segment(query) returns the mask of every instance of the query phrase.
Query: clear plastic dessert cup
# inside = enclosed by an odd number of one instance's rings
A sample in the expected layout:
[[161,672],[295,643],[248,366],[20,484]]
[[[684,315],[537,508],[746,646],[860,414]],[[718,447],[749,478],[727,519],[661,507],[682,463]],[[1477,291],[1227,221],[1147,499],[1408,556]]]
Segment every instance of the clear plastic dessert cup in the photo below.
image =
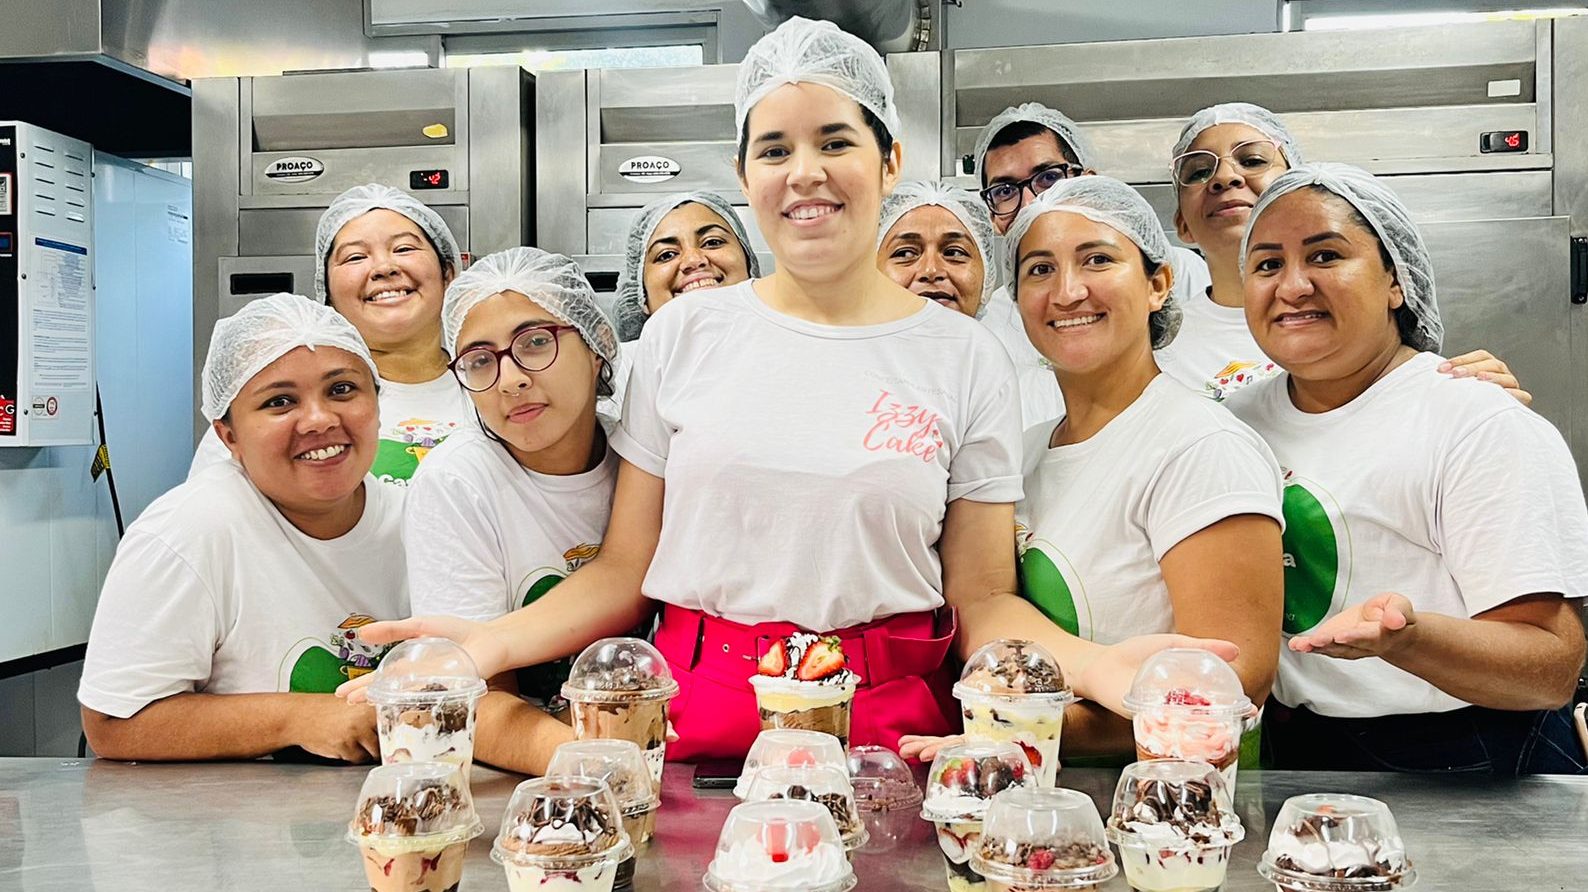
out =
[[568,681],[562,686],[562,694],[570,702],[576,736],[582,739],[601,738],[630,740],[638,745],[644,754],[655,784],[660,789],[665,754],[667,710],[668,702],[678,693],[678,685],[660,652],[647,642],[636,638],[608,638],[595,641],[579,655],[571,666]]
[[1221,773],[1208,763],[1167,759],[1138,762],[1126,767],[1117,786],[1106,831],[1109,839],[1119,848],[1120,860],[1127,881],[1136,892],[1206,892],[1218,889],[1225,880],[1231,849],[1245,834],[1233,807],[1231,792]]
[[614,887],[623,889],[632,883],[636,858],[653,836],[659,799],[643,754],[635,742],[624,740],[593,739],[572,741],[558,746],[546,770],[550,776],[579,776],[604,781],[612,791],[621,813],[624,827],[633,848],[633,854],[618,865]]
[[846,851],[851,852],[865,845],[870,834],[861,818],[847,770],[830,766],[769,766],[758,769],[750,784],[745,801],[790,800],[814,801],[826,808],[832,816]]
[[1258,872],[1284,892],[1386,892],[1413,887],[1417,875],[1406,853],[1396,822],[1387,805],[1377,799],[1345,794],[1308,794],[1287,799],[1272,826],[1268,848],[1259,861]]
[[836,827],[828,810],[817,803],[788,799],[741,803],[730,811],[719,837],[715,852],[704,879],[705,888],[711,892],[846,892],[857,883]]
[[1039,645],[1030,641],[1003,639],[983,645],[969,658],[953,691],[961,706],[967,737],[1014,742],[1024,751],[1043,787],[1055,785],[1065,707],[1075,699],[1053,657]]
[[358,846],[371,892],[450,892],[459,888],[468,842],[483,831],[459,765],[439,762],[408,762],[377,767],[366,776],[347,838]]
[[1206,650],[1178,648],[1163,651],[1148,659],[1139,670],[1123,703],[1131,713],[1138,760],[1169,758],[1207,762],[1222,771],[1232,790],[1235,783],[1241,736],[1254,709],[1231,665]]
[[949,892],[981,892],[986,889],[985,879],[970,864],[971,855],[980,843],[983,819],[994,796],[1008,789],[1036,786],[1036,774],[1020,746],[1012,742],[974,740],[942,747],[928,771],[926,792],[922,805],[921,817],[934,823],[940,848],[944,856]]
[[735,795],[742,800],[747,795],[751,778],[759,768],[773,766],[829,766],[847,769],[848,759],[842,743],[834,736],[824,732],[795,729],[769,729],[761,731],[749,749],[739,778],[734,788]]
[[634,852],[622,822],[621,809],[606,782],[583,777],[549,776],[520,783],[509,800],[498,836],[492,848],[492,858],[504,866],[510,892],[610,892],[614,887],[618,865]]
[[855,680],[830,683],[810,682],[789,678],[756,675],[749,678],[756,695],[758,711],[762,729],[783,728],[823,732],[838,738],[842,746],[847,746],[851,727],[852,702],[859,683]]
[[377,669],[366,696],[377,712],[377,730],[383,763],[414,761],[438,761],[459,764],[467,781],[473,753],[477,703],[487,689],[467,651],[445,638],[423,637],[402,642],[385,655]]
[[848,768],[857,806],[870,837],[866,847],[866,852],[875,853],[890,851],[910,835],[915,826],[923,795],[908,764],[896,753],[884,747],[873,745],[859,745],[849,749]]
[[1095,890],[1119,871],[1108,845],[1100,816],[1090,797],[1074,790],[1050,788],[1015,788],[996,795],[988,808],[979,845],[972,852],[971,866],[986,878],[988,892],[1052,889]]

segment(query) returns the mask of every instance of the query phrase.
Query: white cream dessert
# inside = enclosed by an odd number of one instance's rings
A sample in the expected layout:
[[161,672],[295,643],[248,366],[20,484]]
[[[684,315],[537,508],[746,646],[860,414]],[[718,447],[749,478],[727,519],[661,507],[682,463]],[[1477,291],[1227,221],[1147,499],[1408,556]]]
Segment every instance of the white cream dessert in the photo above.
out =
[[1056,780],[1065,706],[1074,699],[1055,660],[1032,641],[1000,640],[981,647],[967,662],[959,682],[954,686],[954,694],[961,704],[965,731],[968,737],[1018,744],[1034,769],[1039,786],[1053,786]]
[[982,892],[986,880],[969,865],[971,854],[980,843],[983,818],[993,797],[1006,789],[1036,783],[1028,760],[1010,743],[980,742],[946,747],[935,758],[928,777],[928,792],[922,804],[922,817],[934,822],[939,845],[944,855],[948,886],[951,892]]
[[817,843],[806,849],[796,845],[783,849],[767,846],[762,840],[740,839],[725,852],[719,852],[708,869],[725,890],[733,889],[734,883],[769,884],[796,879],[809,886],[835,885],[842,882],[852,870],[841,846]]
[[[607,810],[597,798],[558,798],[559,787],[570,786],[561,778],[548,778],[524,784],[538,784],[550,792],[527,803],[528,807],[515,813],[516,794],[493,851],[493,857],[504,865],[510,891],[517,892],[609,892],[614,886],[619,863],[633,852],[616,809]],[[604,784],[600,787],[608,805],[616,804]],[[573,783],[597,783],[581,778]]]
[[1138,892],[1201,892],[1216,889],[1225,881],[1231,847],[1245,835],[1237,817],[1221,807],[1209,783],[1192,779],[1179,782],[1141,778],[1130,782],[1130,798],[1116,802],[1116,810],[1109,823],[1110,836],[1119,847],[1127,882]]
[[758,661],[756,674],[749,679],[756,695],[762,728],[791,728],[824,732],[836,736],[843,745],[847,745],[850,728],[852,700],[860,680],[858,675],[846,667],[846,657],[838,637],[798,633],[773,642]]

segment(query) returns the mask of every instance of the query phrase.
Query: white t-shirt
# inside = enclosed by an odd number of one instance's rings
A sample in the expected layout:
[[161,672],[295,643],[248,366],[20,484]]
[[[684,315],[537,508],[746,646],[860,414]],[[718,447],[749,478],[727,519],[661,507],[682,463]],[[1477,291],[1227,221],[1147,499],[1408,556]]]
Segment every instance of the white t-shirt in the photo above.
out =
[[1168,345],[1154,354],[1161,369],[1192,390],[1216,401],[1245,386],[1277,374],[1282,370],[1264,355],[1247,325],[1243,308],[1222,306],[1214,302],[1205,285],[1186,296],[1181,304],[1183,311],[1182,325],[1177,337]]
[[1173,607],[1159,562],[1170,549],[1193,534],[1225,518],[1245,514],[1266,515],[1282,522],[1279,467],[1267,445],[1249,428],[1224,410],[1160,373],[1132,404],[1092,437],[1080,443],[1049,448],[1055,420],[1028,429],[1024,441],[1025,499],[1016,506],[1022,593],[1065,630],[1099,643],[1112,644],[1134,635],[1174,631]]
[[[1575,466],[1562,437],[1551,424],[1487,382],[1451,378],[1436,371],[1443,357],[1423,352],[1389,373],[1353,401],[1333,411],[1309,415],[1293,407],[1285,373],[1239,393],[1226,405],[1268,441],[1285,471],[1285,637],[1311,629],[1348,606],[1389,590],[1407,596],[1417,609],[1466,619],[1531,593],[1559,593],[1576,600],[1588,595],[1588,515]],[[1357,717],[1449,711],[1468,705],[1381,659],[1342,660],[1283,649],[1274,696],[1286,705],[1303,705],[1326,716]]]
[[647,596],[744,623],[780,620],[821,632],[893,615],[934,609],[943,603],[941,566],[936,547],[948,502],[958,499],[1010,504],[1020,499],[1018,403],[1007,354],[977,321],[931,302],[897,322],[855,327],[821,325],[781,314],[765,306],[748,282],[714,291],[715,299],[670,301],[651,318],[635,348],[622,425],[612,444],[626,460],[667,482],[660,539],[643,587]]
[[[381,380],[379,393],[380,427],[378,450],[370,473],[381,482],[405,487],[426,454],[458,429],[477,427],[474,405],[453,374],[449,371],[430,381],[414,385]],[[189,479],[208,465],[232,461],[230,454],[213,430],[201,438],[190,467]]]
[[226,462],[204,469],[151,504],[125,534],[104,583],[91,633],[78,698],[83,705],[112,717],[128,718],[150,703],[180,693],[332,692],[339,683],[372,670],[385,650],[358,643],[351,632],[371,620],[409,616],[409,598],[402,563],[401,519],[403,493],[365,478],[365,511],[353,530],[335,540],[318,540],[301,533],[256,489],[236,463]]

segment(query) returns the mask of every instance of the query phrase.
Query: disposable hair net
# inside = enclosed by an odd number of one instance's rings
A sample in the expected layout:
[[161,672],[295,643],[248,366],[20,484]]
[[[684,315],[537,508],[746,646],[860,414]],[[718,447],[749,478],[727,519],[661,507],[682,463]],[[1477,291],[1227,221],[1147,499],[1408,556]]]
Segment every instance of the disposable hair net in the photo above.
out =
[[1404,204],[1383,182],[1360,168],[1340,163],[1316,163],[1293,168],[1274,180],[1263,193],[1252,210],[1240,248],[1240,259],[1244,272],[1251,232],[1262,215],[1281,197],[1302,188],[1317,186],[1341,198],[1353,207],[1368,224],[1390,257],[1404,300],[1403,306],[1394,312],[1403,343],[1419,351],[1436,352],[1441,348],[1444,329],[1437,305],[1431,257],[1420,233]]
[[[1075,213],[1112,228],[1129,238],[1153,264],[1169,262],[1170,246],[1157,215],[1145,199],[1131,186],[1115,178],[1098,175],[1062,180],[1023,208],[1005,235],[1004,270],[1012,295],[1017,294],[1017,268],[1020,243],[1037,219],[1046,214],[1057,212]],[[1170,293],[1160,309],[1150,314],[1149,323],[1152,349],[1160,349],[1172,342],[1181,325],[1182,309]]]
[[618,346],[616,332],[606,313],[599,306],[590,283],[576,263],[566,256],[530,247],[514,247],[483,257],[455,279],[447,289],[442,311],[444,346],[450,355],[457,355],[457,341],[468,312],[487,299],[504,291],[517,291],[544,308],[560,321],[577,329],[590,350],[611,366],[616,361]]
[[1015,107],[1007,108],[992,119],[982,130],[978,137],[974,153],[975,171],[978,181],[982,181],[985,156],[997,135],[1010,125],[1021,122],[1029,122],[1041,125],[1054,133],[1075,157],[1076,161],[1084,168],[1095,169],[1097,158],[1095,150],[1076,122],[1062,113],[1036,102],[1027,102]]
[[735,98],[735,131],[742,136],[751,109],[770,92],[785,84],[812,83],[823,85],[849,97],[876,116],[896,139],[900,132],[892,84],[882,57],[868,44],[827,21],[818,21],[794,16],[753,44],[738,68]]
[[296,294],[279,293],[251,301],[235,314],[215,323],[202,372],[201,388],[202,412],[207,420],[214,421],[226,415],[233,401],[249,380],[285,354],[299,347],[314,349],[323,346],[338,348],[358,356],[378,381],[379,373],[362,337],[349,321],[330,307]]
[[977,311],[977,319],[985,313],[997,284],[999,256],[995,249],[996,233],[987,207],[978,194],[938,181],[907,181],[899,184],[882,203],[878,245],[879,249],[891,229],[909,212],[924,206],[933,205],[947,209],[959,220],[975,243],[984,267],[982,299]]
[[1289,166],[1294,167],[1304,162],[1299,145],[1291,133],[1273,112],[1255,104],[1240,102],[1218,104],[1202,109],[1193,115],[1183,129],[1171,152],[1171,160],[1187,152],[1192,144],[1204,131],[1220,124],[1235,123],[1244,124],[1258,131],[1278,145]]
[[648,204],[637,213],[630,225],[626,243],[624,265],[620,273],[615,296],[614,310],[619,340],[626,342],[637,339],[649,314],[644,285],[644,269],[647,247],[661,222],[671,211],[687,203],[696,203],[708,207],[722,219],[737,240],[747,259],[749,275],[754,278],[760,277],[759,263],[741,219],[729,202],[716,192],[694,191],[667,195]]
[[331,202],[319,219],[315,239],[315,294],[323,304],[329,301],[326,280],[329,256],[336,236],[348,222],[375,209],[386,209],[399,213],[413,221],[430,239],[439,252],[444,267],[449,263],[454,271],[462,271],[461,254],[455,238],[444,220],[432,209],[406,192],[382,184],[370,183],[348,189]]

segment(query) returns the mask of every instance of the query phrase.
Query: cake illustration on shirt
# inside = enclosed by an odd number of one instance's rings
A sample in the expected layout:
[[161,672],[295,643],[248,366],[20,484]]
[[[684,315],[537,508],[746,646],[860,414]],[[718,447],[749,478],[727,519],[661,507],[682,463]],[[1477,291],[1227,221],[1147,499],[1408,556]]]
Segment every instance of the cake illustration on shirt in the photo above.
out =
[[1231,361],[1204,384],[1205,394],[1216,401],[1221,401],[1237,390],[1278,374],[1282,369],[1275,363],[1266,360],[1261,362],[1247,361]]
[[392,427],[381,430],[376,457],[370,472],[378,479],[407,482],[428,453],[457,430],[457,422],[445,422],[424,418],[407,418]]
[[367,614],[349,614],[324,640],[302,639],[292,646],[281,662],[281,676],[278,680],[278,690],[299,693],[331,693],[342,683],[374,671],[389,646],[371,645],[360,640],[356,633],[359,628],[376,620]]

